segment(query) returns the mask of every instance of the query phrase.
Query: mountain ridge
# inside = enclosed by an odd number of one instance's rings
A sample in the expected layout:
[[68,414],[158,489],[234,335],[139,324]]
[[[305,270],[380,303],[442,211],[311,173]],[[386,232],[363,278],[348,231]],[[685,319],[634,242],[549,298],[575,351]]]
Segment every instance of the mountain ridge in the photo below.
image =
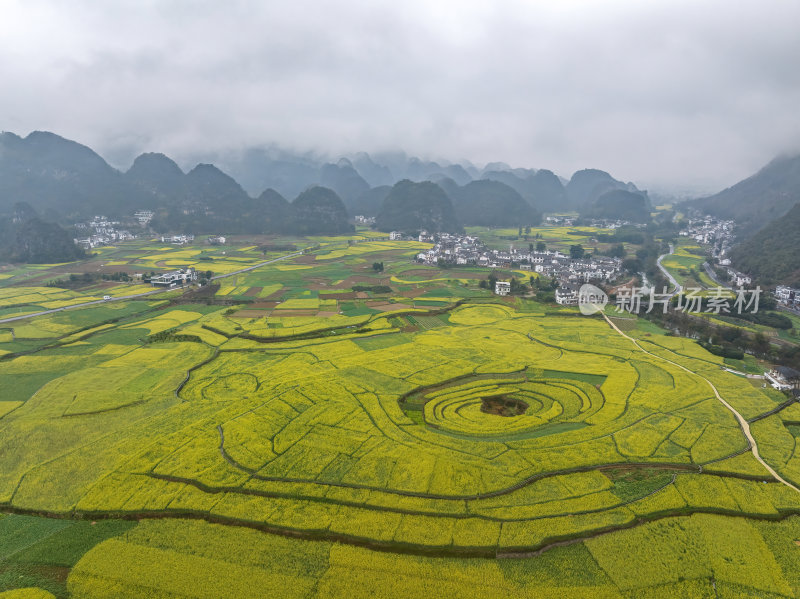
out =
[[752,175],[713,195],[689,201],[683,204],[720,218],[734,220],[740,224],[744,237],[753,234],[769,223],[787,213],[800,199],[800,155],[785,154],[775,158]]

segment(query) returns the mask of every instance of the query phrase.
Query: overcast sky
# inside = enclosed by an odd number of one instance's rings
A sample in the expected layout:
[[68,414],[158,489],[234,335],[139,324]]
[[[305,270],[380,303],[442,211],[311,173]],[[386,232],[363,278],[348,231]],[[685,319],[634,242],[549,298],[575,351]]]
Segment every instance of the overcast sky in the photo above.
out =
[[796,0],[532,1],[324,1],[51,0],[0,0],[0,129],[25,135],[32,130],[49,130],[91,146],[113,164],[126,169],[140,151],[162,151],[180,161],[200,148],[219,151],[273,143],[292,149],[340,153],[394,149],[429,158],[468,159],[477,164],[500,160],[515,166],[549,168],[568,178],[576,168],[595,167],[645,186],[723,188],[752,173],[780,152],[800,152],[800,3]]

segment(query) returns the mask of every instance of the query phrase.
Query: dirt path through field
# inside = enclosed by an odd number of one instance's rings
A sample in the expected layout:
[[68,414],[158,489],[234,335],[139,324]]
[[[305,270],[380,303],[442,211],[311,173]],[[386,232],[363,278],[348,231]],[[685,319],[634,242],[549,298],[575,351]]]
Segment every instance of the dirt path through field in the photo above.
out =
[[619,329],[615,323],[604,313],[601,313],[610,326],[623,337],[629,340],[641,351],[658,359],[662,360],[678,367],[690,374],[696,375],[705,381],[712,389],[718,401],[724,405],[729,411],[733,413],[750,445],[751,451],[754,456],[776,480],[782,483],[800,494],[800,489],[799,489],[779,475],[770,465],[766,463],[759,453],[757,444],[750,430],[749,424],[739,412],[729,404],[726,400],[722,398],[714,384],[710,380],[699,374],[692,371],[678,363],[645,350],[635,339],[629,336]]

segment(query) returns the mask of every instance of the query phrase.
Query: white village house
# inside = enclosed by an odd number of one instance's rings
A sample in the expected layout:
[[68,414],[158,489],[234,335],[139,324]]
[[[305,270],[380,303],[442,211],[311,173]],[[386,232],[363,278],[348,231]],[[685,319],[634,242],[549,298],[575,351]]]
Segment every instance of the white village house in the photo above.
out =
[[160,274],[152,278],[150,282],[153,286],[162,287],[171,287],[177,285],[184,285],[196,281],[198,277],[196,270],[192,267],[181,269]]
[[558,304],[563,305],[578,305],[578,296],[579,288],[571,284],[565,284],[556,289],[555,294],[555,299]]
[[496,295],[505,296],[509,294],[511,290],[511,286],[510,282],[506,281],[496,281],[495,285],[495,289],[494,291]]
[[800,389],[800,372],[792,368],[784,366],[777,366],[764,375],[774,388],[779,390]]

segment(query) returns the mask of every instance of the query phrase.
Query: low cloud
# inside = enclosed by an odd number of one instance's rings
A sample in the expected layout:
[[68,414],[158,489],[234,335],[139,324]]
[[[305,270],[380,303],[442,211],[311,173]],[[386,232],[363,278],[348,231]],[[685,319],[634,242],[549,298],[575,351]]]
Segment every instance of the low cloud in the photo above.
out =
[[140,151],[162,151],[180,160],[199,150],[224,151],[272,143],[288,148],[338,154],[401,148],[414,155],[481,162],[501,160],[516,166],[549,168],[567,177],[577,168],[598,167],[643,185],[722,188],[746,176],[780,152],[800,151],[800,70],[795,67],[800,51],[800,3],[789,0],[769,2],[563,2],[426,3],[310,2],[121,2],[13,0],[4,4],[4,25],[0,34],[1,128],[25,135],[32,129],[47,129],[89,145],[123,169]]

